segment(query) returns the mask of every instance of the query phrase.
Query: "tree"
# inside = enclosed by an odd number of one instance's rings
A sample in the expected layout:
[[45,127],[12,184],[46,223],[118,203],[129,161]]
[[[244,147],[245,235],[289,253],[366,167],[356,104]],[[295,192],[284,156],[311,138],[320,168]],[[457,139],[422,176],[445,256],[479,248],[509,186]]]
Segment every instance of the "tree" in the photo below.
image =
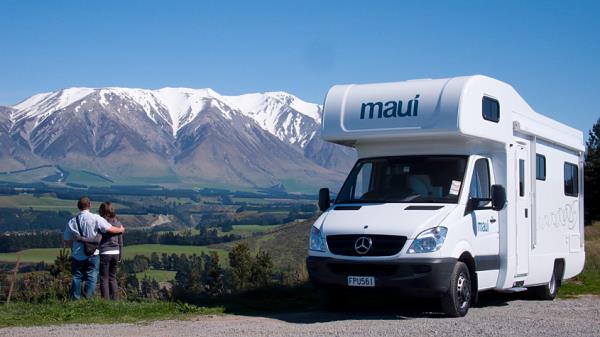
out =
[[231,232],[233,230],[233,226],[231,222],[227,222],[221,225],[221,231],[224,232]]
[[271,258],[268,252],[263,251],[259,251],[254,260],[252,267],[251,275],[252,282],[255,287],[264,287],[268,286],[271,282],[273,275],[273,263]]
[[167,253],[161,253],[161,264],[163,269],[166,270],[173,270],[172,266],[170,263],[169,257]]
[[234,290],[241,291],[246,290],[249,286],[251,281],[252,265],[252,258],[248,245],[241,243],[235,246],[229,254],[229,260],[231,271],[232,283]]
[[159,256],[156,252],[152,252],[150,259],[150,266],[154,269],[161,269],[162,266],[161,261]]
[[205,278],[206,280],[205,285],[207,294],[213,297],[216,297],[224,294],[225,290],[224,271],[219,262],[219,258],[218,254],[214,250],[208,256],[204,255],[205,263]]
[[589,137],[587,142],[584,183],[585,205],[586,218],[589,220],[600,220],[600,117],[589,132]]
[[135,273],[131,273],[126,275],[125,282],[125,291],[128,299],[135,299],[139,297],[139,285],[140,285],[137,277]]
[[144,277],[141,282],[140,285],[141,296],[144,298],[153,299],[157,299],[159,296],[159,285],[156,281],[155,279],[151,279],[146,275],[144,275]]
[[70,253],[65,247],[59,251],[59,255],[56,258],[53,265],[50,268],[50,272],[52,276],[57,277],[60,275],[64,277],[71,277],[71,258]]

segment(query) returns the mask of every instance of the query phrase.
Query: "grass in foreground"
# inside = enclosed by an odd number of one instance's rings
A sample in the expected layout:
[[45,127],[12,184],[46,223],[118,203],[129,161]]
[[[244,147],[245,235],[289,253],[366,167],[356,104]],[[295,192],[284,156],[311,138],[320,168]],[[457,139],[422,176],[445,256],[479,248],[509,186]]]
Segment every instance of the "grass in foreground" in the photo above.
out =
[[583,272],[574,278],[563,283],[561,288],[559,290],[559,297],[566,298],[586,294],[591,294],[600,295],[600,222],[595,222],[593,225],[585,227],[585,243],[586,257],[585,266]]
[[73,323],[125,323],[154,320],[175,319],[186,319],[196,315],[209,314],[218,314],[223,313],[224,309],[220,307],[200,307],[188,304],[169,302],[115,302],[100,300],[65,302],[56,302],[39,304],[21,303],[14,303],[0,306],[0,327],[21,326],[50,325]]

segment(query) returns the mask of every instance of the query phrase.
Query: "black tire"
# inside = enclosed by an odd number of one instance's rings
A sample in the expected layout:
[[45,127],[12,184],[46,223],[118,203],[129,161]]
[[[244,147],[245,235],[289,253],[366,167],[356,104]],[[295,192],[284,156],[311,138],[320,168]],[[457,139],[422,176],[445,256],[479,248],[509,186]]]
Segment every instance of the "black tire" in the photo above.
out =
[[454,268],[450,281],[450,286],[448,292],[442,296],[442,308],[445,314],[450,317],[464,317],[467,313],[471,305],[472,295],[470,272],[466,264],[458,261]]
[[547,284],[533,287],[529,288],[535,298],[539,300],[551,301],[555,299],[560,286],[560,282],[558,274],[555,266],[550,280]]

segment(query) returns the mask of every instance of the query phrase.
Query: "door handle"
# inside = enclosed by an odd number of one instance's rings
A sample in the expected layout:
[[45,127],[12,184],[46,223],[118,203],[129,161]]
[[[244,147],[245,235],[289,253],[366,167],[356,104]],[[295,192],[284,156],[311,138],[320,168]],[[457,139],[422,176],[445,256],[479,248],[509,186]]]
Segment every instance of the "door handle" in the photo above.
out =
[[495,218],[491,218],[490,221],[490,223],[495,223],[497,220]]
[[528,209],[526,208],[524,209],[525,217],[526,218],[528,218]]

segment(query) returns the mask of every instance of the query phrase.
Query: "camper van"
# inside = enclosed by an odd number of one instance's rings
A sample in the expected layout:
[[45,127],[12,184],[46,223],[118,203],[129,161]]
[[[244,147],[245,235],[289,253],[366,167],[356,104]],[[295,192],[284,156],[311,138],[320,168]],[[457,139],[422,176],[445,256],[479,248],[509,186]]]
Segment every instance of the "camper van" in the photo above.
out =
[[326,141],[355,148],[359,157],[333,201],[326,187],[319,192],[319,206],[323,213],[311,227],[307,266],[311,281],[325,293],[346,295],[372,288],[395,294],[405,294],[440,298],[444,313],[454,317],[464,316],[483,290],[512,291],[527,290],[543,301],[554,299],[562,280],[576,276],[584,267],[583,189],[584,144],[583,133],[535,112],[509,84],[484,76],[469,76],[444,79],[428,79],[376,84],[336,85],[329,90],[325,100],[322,121],[322,138]]

